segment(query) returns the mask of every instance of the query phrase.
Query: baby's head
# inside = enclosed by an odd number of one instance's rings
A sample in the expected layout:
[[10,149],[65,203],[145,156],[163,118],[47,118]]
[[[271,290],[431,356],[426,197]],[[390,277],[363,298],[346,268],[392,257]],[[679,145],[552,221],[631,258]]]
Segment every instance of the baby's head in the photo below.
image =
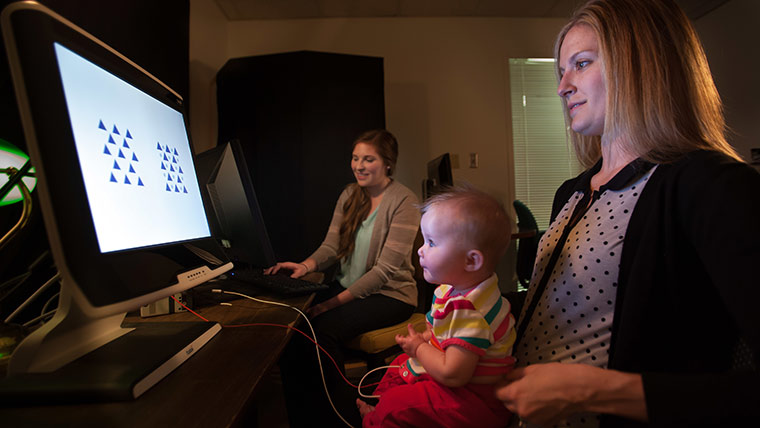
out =
[[421,229],[424,239],[424,244],[418,251],[425,278],[428,282],[436,284],[450,284],[456,288],[465,289],[476,285],[489,277],[510,243],[511,221],[501,203],[491,196],[471,186],[456,186],[429,198],[422,207]]

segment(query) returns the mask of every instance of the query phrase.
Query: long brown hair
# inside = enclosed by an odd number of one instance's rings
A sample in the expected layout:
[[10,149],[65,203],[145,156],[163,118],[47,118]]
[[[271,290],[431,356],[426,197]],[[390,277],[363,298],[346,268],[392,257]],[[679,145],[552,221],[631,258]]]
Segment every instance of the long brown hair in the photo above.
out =
[[[725,138],[726,127],[720,97],[713,81],[703,48],[691,23],[677,4],[671,0],[591,0],[579,9],[558,35],[555,45],[555,58],[559,67],[559,52],[567,32],[577,24],[588,25],[594,32],[598,42],[607,95],[604,133],[608,135],[625,137],[622,142],[627,152],[655,163],[665,163],[674,161],[690,151],[701,149],[720,151],[736,159],[741,159]],[[569,130],[580,163],[586,167],[593,165],[601,156],[601,141],[599,136],[584,136]],[[568,126],[570,119],[565,108]]]
[[[339,259],[348,258],[353,252],[355,244],[355,235],[361,224],[367,216],[371,207],[371,203],[368,190],[354,182],[347,186],[350,194],[343,206],[343,217],[339,232],[339,242],[337,254]],[[379,129],[364,132],[355,140],[352,146],[352,152],[358,143],[364,143],[373,146],[387,167],[386,174],[390,177],[394,173],[398,155],[398,144],[396,138],[386,130]]]

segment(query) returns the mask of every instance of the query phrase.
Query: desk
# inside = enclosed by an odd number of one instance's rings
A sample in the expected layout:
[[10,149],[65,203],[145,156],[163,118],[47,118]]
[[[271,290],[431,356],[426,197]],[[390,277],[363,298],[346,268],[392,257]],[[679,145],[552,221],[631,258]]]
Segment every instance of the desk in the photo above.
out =
[[[286,328],[262,326],[249,326],[223,329],[193,356],[135,401],[95,404],[15,408],[0,408],[0,420],[4,427],[85,426],[100,427],[225,427],[239,425],[252,426],[255,419],[256,386],[278,359],[292,332]],[[298,315],[293,309],[241,299],[230,302],[233,306],[214,306],[196,310],[207,319],[225,325],[256,323],[294,324]],[[126,322],[145,321],[153,322],[196,321],[197,317],[189,312],[147,318],[127,317]],[[282,301],[303,310],[311,304],[313,294],[284,300],[261,296],[260,299]]]

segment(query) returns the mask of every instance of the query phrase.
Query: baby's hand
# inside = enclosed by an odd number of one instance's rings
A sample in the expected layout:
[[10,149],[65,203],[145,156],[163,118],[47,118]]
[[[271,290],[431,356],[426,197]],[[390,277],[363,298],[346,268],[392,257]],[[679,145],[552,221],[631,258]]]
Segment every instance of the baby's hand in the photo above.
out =
[[427,342],[427,339],[425,337],[427,332],[423,333],[417,332],[412,325],[413,324],[408,324],[407,328],[409,333],[407,336],[397,335],[395,336],[396,341],[405,353],[411,357],[416,359],[416,351],[418,347],[422,344]]

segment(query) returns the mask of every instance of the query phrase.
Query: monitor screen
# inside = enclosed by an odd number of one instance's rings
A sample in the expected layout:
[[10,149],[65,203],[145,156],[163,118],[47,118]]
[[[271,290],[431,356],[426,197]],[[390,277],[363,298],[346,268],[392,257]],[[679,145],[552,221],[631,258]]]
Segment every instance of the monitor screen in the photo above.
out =
[[[70,21],[38,3],[29,1],[10,4],[1,12],[2,30],[28,150],[38,178],[37,193],[50,247],[62,284],[57,312],[52,319],[29,335],[15,350],[7,370],[10,377],[55,371],[84,355],[90,356],[117,341],[122,353],[146,354],[146,371],[141,370],[125,384],[130,398],[137,396],[201,347],[220,327],[213,322],[185,336],[172,331],[171,336],[186,338],[192,342],[159,341],[172,349],[159,349],[154,361],[153,349],[140,349],[139,335],[131,334],[144,328],[125,328],[121,324],[127,312],[198,285],[231,269],[233,263],[209,257],[197,249],[213,244],[194,167],[191,141],[188,135],[182,97],[144,69]],[[65,397],[69,384],[42,387],[40,391],[54,391],[58,398]],[[0,387],[3,397],[16,397],[15,391]],[[108,366],[114,353],[104,352],[103,362]],[[28,379],[22,377],[18,384],[28,384]]]
[[213,234],[219,240],[226,254],[236,267],[262,268],[274,265],[276,260],[252,182],[241,145],[236,139],[197,155],[196,160],[199,178],[202,188],[202,194],[206,201],[207,211]]
[[453,178],[450,154],[449,153],[445,153],[437,157],[427,163],[427,179],[423,181],[423,198],[427,198],[441,191],[443,188],[453,186]]
[[109,252],[208,237],[210,233],[192,163],[192,155],[182,113],[147,94],[57,42],[54,46],[79,162],[100,251]]

